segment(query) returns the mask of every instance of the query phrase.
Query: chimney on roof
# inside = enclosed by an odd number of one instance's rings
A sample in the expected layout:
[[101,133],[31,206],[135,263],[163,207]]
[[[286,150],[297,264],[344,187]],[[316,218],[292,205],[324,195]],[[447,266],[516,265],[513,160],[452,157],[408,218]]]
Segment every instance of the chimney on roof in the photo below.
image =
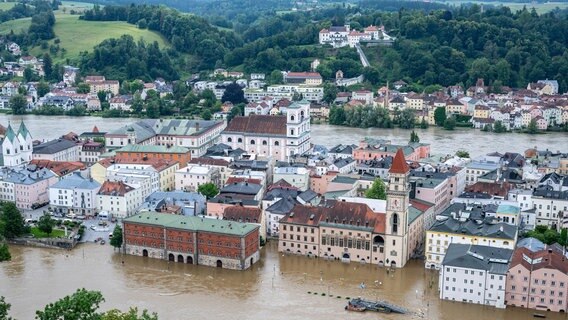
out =
[[197,123],[196,121],[195,126],[196,131],[199,131],[200,129],[200,125],[198,121]]

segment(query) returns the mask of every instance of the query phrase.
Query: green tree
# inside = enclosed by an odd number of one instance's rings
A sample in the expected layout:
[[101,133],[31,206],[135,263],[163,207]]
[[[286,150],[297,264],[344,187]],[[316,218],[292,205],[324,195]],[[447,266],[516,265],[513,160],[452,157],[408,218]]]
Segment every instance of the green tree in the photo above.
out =
[[244,96],[244,92],[241,86],[233,82],[226,87],[221,100],[223,102],[229,101],[233,103],[233,104],[246,103],[246,100]]
[[398,121],[400,128],[407,129],[411,129],[415,127],[415,115],[414,110],[407,108],[405,108],[400,114],[398,118]]
[[101,103],[106,102],[107,98],[107,96],[108,92],[103,91],[99,91],[98,93],[97,91],[97,95]]
[[417,133],[416,134],[414,130],[413,130],[410,135],[410,143],[419,143],[420,141],[420,139]]
[[375,179],[371,187],[366,191],[365,196],[366,198],[375,199],[379,199],[386,200],[386,190],[385,185],[382,179],[380,178],[376,178],[378,179]]
[[46,52],[43,57],[44,71],[45,76],[43,77],[46,79],[52,79],[53,73],[53,68],[51,56]]
[[21,115],[26,113],[27,105],[27,98],[24,96],[20,94],[11,97],[9,101],[10,106],[14,115]]
[[203,120],[211,120],[212,116],[211,111],[207,109],[206,109],[202,111],[200,115]]
[[20,212],[16,206],[14,202],[7,202],[2,204],[0,216],[3,226],[3,236],[8,239],[12,239],[20,236],[24,234],[28,231],[25,225],[24,219]]
[[333,103],[335,100],[337,96],[338,91],[337,87],[333,84],[329,83],[325,83],[327,84],[324,84],[324,92],[323,101],[327,102],[329,104]]
[[219,191],[216,185],[212,183],[210,183],[200,184],[197,191],[208,199],[210,199],[216,196],[219,192]]
[[455,126],[456,126],[456,122],[455,117],[451,116],[444,121],[444,125],[443,125],[445,130],[454,130]]
[[11,307],[11,304],[7,303],[4,296],[0,296],[0,319],[5,320],[12,320],[12,318],[10,317],[8,317],[8,313]]
[[40,310],[36,311],[36,319],[43,320],[94,320],[102,318],[97,311],[101,303],[105,301],[101,293],[97,291],[89,291],[83,288],[78,290],[70,296],[66,296],[58,301],[49,304],[45,306],[44,310]]
[[531,119],[531,120],[527,128],[527,132],[530,134],[536,134],[538,132],[538,128],[537,123],[535,119]]
[[548,229],[550,230],[545,231],[544,235],[545,243],[550,245],[555,243],[558,242],[560,234],[555,230]]
[[55,225],[55,221],[52,219],[50,214],[48,213],[44,213],[39,219],[37,225],[38,229],[43,232],[49,235],[51,234]]
[[568,245],[568,229],[564,228],[563,228],[560,233],[560,235],[558,239],[558,243],[563,246],[564,246]]
[[102,315],[101,320],[158,320],[158,317],[156,313],[150,314],[147,310],[143,310],[140,316],[137,308],[130,308],[129,312],[123,312],[117,309],[110,310]]
[[34,80],[35,76],[33,71],[30,67],[26,67],[23,73],[23,77],[25,82],[29,82]]
[[[8,245],[4,242],[0,242],[0,262],[6,261],[10,261],[11,259],[11,254],[10,254]],[[2,317],[2,307],[0,302],[0,319],[6,319]]]
[[244,114],[244,110],[245,106],[242,102],[241,104],[235,105],[230,111],[228,116],[227,117],[227,121],[229,122],[236,116],[243,116]]
[[507,131],[507,128],[503,125],[502,121],[498,120],[494,122],[493,127],[493,132],[498,133],[502,133]]
[[271,84],[282,84],[283,82],[283,76],[281,72],[277,70],[275,70],[271,72],[268,78],[268,82]]
[[42,81],[39,82],[37,86],[37,92],[39,97],[43,97],[44,96],[51,91],[48,83],[42,80]]
[[458,150],[455,155],[458,157],[463,158],[470,158],[470,155],[468,151],[464,150]]
[[90,85],[86,83],[79,83],[77,86],[77,90],[76,88],[77,93],[84,94],[89,93],[90,91]]
[[333,125],[344,125],[346,121],[346,114],[345,109],[341,106],[335,106],[337,107],[332,107],[330,110],[329,123]]
[[121,247],[123,243],[123,235],[122,228],[117,224],[114,229],[113,232],[112,237],[110,241],[110,244],[114,247],[118,249],[121,248]]
[[436,125],[439,126],[444,126],[444,124],[447,118],[446,113],[446,108],[444,107],[439,107],[435,109],[434,116],[434,120]]
[[420,128],[423,129],[427,129],[429,126],[428,122],[423,118],[420,123]]

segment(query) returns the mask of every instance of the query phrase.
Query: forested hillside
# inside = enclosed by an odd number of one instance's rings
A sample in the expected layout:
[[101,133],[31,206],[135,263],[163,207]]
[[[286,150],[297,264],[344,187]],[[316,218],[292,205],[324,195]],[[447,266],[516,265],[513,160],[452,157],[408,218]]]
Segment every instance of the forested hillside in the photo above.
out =
[[[231,21],[232,29],[220,28],[211,25],[206,19],[192,15],[186,15],[164,7],[142,6],[133,5],[128,7],[109,6],[86,12],[83,18],[89,20],[122,20],[158,31],[168,39],[175,50],[194,56],[193,71],[218,67],[239,68],[248,72],[270,72],[275,69],[290,70],[306,70],[312,58],[320,58],[323,62],[319,69],[324,77],[332,77],[337,69],[342,69],[348,77],[364,71],[369,81],[376,84],[403,79],[424,86],[440,84],[444,86],[462,83],[466,86],[483,77],[487,84],[516,87],[525,86],[527,82],[547,78],[559,80],[562,92],[567,89],[568,63],[568,20],[559,13],[538,14],[528,10],[513,12],[507,8],[487,9],[482,12],[479,6],[475,6],[426,11],[402,9],[396,12],[390,12],[341,6],[309,12],[296,12],[279,15],[259,13],[251,23],[246,24],[240,19],[252,16],[245,14]],[[355,30],[370,25],[384,25],[389,34],[398,37],[394,46],[365,48],[374,66],[363,71],[356,55],[344,50],[334,50],[316,45],[320,28],[349,23]]]

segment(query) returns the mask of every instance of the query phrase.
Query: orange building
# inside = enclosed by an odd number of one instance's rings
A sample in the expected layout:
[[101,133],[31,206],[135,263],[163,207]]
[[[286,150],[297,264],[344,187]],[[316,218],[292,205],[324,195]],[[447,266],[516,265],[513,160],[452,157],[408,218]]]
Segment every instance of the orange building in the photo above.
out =
[[181,168],[186,167],[187,163],[191,160],[191,153],[189,149],[184,147],[174,146],[150,145],[128,145],[119,149],[115,150],[116,156],[114,157],[120,161],[129,161],[141,159],[147,160],[150,159],[160,159],[179,162]]

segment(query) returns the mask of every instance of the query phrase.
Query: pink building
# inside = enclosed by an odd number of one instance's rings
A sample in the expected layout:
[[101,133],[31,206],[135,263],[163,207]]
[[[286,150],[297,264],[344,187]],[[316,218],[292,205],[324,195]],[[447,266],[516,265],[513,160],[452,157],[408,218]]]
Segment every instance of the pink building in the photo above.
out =
[[36,206],[42,204],[49,203],[49,187],[58,181],[58,177],[51,171],[47,169],[41,169],[34,172],[29,171],[25,168],[20,171],[13,171],[4,181],[13,183],[14,187],[14,197],[16,205],[19,209],[26,209],[31,210]]
[[550,248],[546,248],[539,251],[532,251],[524,247],[515,249],[507,275],[505,303],[512,306],[528,308],[540,310],[547,310],[557,312],[564,312],[567,310],[568,280],[568,262],[565,256],[561,253]]
[[376,144],[371,141],[364,140],[359,143],[359,148],[353,151],[353,158],[359,163],[369,160],[374,160],[388,157],[389,156],[394,156],[399,148],[402,148],[406,161],[418,161],[423,158],[426,158],[430,156],[430,145],[426,144],[413,144],[406,146],[399,146],[379,141]]

